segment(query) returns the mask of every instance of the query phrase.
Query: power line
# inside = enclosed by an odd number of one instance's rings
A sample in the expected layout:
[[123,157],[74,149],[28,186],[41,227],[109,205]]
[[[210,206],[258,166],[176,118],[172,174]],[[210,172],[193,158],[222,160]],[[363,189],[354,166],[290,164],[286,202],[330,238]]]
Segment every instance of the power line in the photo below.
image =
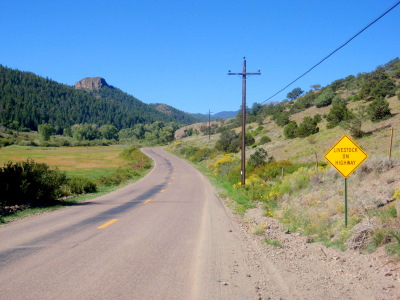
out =
[[357,33],[350,38],[344,43],[337,48],[316,64],[313,66],[308,70],[291,82],[283,88],[267,99],[260,104],[262,104],[266,102],[280,93],[288,87],[303,77],[310,72],[319,65],[330,57],[349,43],[359,35],[375,23],[382,18],[397,6],[400,4],[400,0],[378,17],[371,22]]

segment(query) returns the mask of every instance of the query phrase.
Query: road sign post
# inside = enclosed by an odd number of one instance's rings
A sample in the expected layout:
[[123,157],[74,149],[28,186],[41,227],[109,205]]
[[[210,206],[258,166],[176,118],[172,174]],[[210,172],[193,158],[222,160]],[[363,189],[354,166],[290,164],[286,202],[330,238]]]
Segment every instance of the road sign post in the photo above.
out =
[[325,154],[325,157],[334,168],[344,177],[345,181],[344,191],[345,219],[345,228],[348,224],[348,212],[347,189],[347,179],[367,158],[368,156],[349,136],[345,135]]
[[345,227],[347,227],[348,223],[348,206],[347,189],[347,178],[344,178],[345,184],[345,189],[344,194],[345,200],[344,198],[345,208]]

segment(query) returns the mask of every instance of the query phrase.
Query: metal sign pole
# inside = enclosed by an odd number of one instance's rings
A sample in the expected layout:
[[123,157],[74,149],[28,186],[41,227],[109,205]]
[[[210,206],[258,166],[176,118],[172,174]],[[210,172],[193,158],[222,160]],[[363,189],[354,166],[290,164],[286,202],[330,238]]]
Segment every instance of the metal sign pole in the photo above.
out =
[[344,200],[345,202],[345,227],[347,227],[348,223],[348,207],[347,190],[347,178],[344,178],[345,182]]

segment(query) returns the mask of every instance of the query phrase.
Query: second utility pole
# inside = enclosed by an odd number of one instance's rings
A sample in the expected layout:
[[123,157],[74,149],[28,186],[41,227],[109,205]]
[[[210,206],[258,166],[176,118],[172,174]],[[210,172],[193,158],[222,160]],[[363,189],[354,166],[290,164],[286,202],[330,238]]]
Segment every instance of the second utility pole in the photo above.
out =
[[242,141],[241,146],[242,150],[241,155],[241,184],[245,186],[245,161],[246,155],[245,157],[246,135],[245,136],[246,128],[246,79],[248,75],[261,75],[261,72],[259,71],[255,73],[246,73],[246,59],[244,56],[243,61],[243,69],[242,73],[231,73],[231,71],[228,72],[228,75],[238,75],[242,76]]

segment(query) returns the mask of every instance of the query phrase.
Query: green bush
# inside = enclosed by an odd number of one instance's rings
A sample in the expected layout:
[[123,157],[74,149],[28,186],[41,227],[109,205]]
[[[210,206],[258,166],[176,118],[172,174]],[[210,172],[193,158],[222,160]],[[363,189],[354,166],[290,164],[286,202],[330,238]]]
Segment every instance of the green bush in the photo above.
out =
[[341,121],[345,121],[350,119],[355,116],[347,109],[346,103],[342,102],[339,103],[333,104],[331,109],[329,113],[326,118],[328,122],[327,127],[329,129],[336,127]]
[[273,157],[269,157],[268,159],[268,154],[266,150],[262,148],[258,148],[254,153],[250,155],[248,162],[249,167],[253,169],[256,167],[265,165],[273,160]]
[[384,99],[377,99],[373,101],[372,101],[367,108],[367,113],[371,121],[376,122],[377,122],[381,120],[387,119],[391,117],[391,112],[389,107],[389,103]]
[[347,98],[346,100],[348,101],[355,102],[360,100],[358,96],[359,95],[352,95],[348,97]]
[[273,180],[274,179],[281,176],[282,174],[282,169],[284,170],[284,174],[288,174],[292,173],[297,170],[299,166],[292,163],[293,162],[285,161],[273,161],[269,163],[262,166],[257,167],[254,169],[254,173],[256,174],[265,181]]
[[300,123],[296,131],[296,136],[299,137],[303,138],[316,133],[320,130],[319,129],[317,126],[317,122],[316,122],[310,117],[304,117],[302,123]]
[[322,120],[322,118],[320,114],[316,114],[315,116],[314,114],[313,120],[316,124],[320,123]]
[[125,181],[129,180],[137,176],[140,176],[138,172],[130,168],[126,167],[119,167],[115,172],[108,176],[104,176],[100,177],[99,182],[104,185],[107,186],[115,186],[120,184]]
[[0,148],[3,147],[5,147],[13,144],[12,141],[11,141],[7,139],[0,139]]
[[324,90],[323,91],[318,97],[315,101],[315,106],[319,108],[322,107],[327,106],[331,104],[334,97],[335,97],[335,92],[330,88],[328,88]]
[[293,121],[289,123],[289,124],[285,126],[284,131],[285,137],[288,139],[292,139],[296,137],[296,134],[298,127],[297,123],[294,121]]
[[60,187],[67,183],[67,178],[64,172],[62,172],[57,169],[52,169],[47,165],[43,163],[37,163],[29,159],[26,161],[14,163],[10,162],[4,165],[0,170],[0,183],[1,205],[8,206],[26,204],[33,206],[45,206],[50,204],[55,200],[62,195]]
[[96,184],[89,179],[88,178],[76,176],[69,179],[67,184],[70,189],[71,193],[76,194],[92,193],[97,192],[97,188]]
[[[245,139],[245,143],[246,147],[248,146],[252,146],[255,142],[255,141],[254,137],[249,134],[246,134]],[[242,148],[241,146],[242,134],[239,135],[240,143],[240,149]]]
[[319,96],[320,92],[314,91],[312,91],[301,97],[296,100],[290,109],[289,113],[292,114],[302,111],[314,105],[315,99]]
[[193,154],[189,159],[192,161],[196,162],[200,162],[207,159],[211,157],[215,151],[215,150],[208,148],[201,148]]
[[285,111],[283,111],[273,116],[275,121],[277,125],[282,127],[286,125],[290,122],[289,116],[289,112]]
[[[227,181],[234,184],[240,181],[241,181],[241,165],[239,164],[235,164],[237,165],[226,166],[228,171],[227,170],[226,181]],[[227,168],[231,167],[230,168],[230,169]]]
[[199,151],[200,148],[196,146],[193,146],[189,145],[185,147],[183,147],[180,149],[180,153],[186,157],[187,158],[192,156],[198,151]]
[[140,151],[140,147],[136,145],[133,145],[128,148],[124,149],[119,156],[120,157],[126,160],[131,164],[132,168],[132,169],[137,170],[148,169],[151,167],[151,163],[149,158],[143,153]]
[[272,141],[271,140],[267,135],[264,136],[262,136],[259,142],[260,145],[266,144]]
[[215,149],[222,151],[226,153],[236,153],[239,151],[240,147],[240,135],[234,132],[236,131],[232,130],[227,130],[223,132],[222,132],[219,139],[217,140],[215,145]]

